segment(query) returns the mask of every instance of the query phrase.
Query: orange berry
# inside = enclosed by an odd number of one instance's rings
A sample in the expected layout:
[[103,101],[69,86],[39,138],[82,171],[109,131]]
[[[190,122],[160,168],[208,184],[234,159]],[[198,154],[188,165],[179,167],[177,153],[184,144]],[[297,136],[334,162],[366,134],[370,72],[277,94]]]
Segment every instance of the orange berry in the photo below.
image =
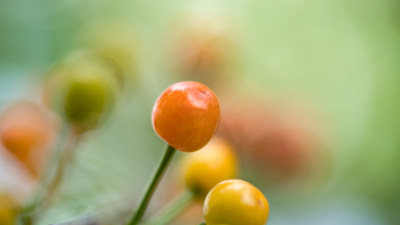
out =
[[269,204],[261,191],[246,181],[236,179],[224,181],[218,184],[210,191],[205,200],[203,210],[205,220],[207,225],[220,225],[224,224],[235,225],[265,225],[269,215]]
[[218,125],[220,118],[220,106],[217,98],[213,92],[206,86],[197,82],[187,81],[173,84],[164,91],[158,98],[153,108],[152,117],[152,121],[153,127],[157,134],[169,144],[176,149],[186,152],[193,152],[205,146],[214,134]]
[[15,103],[4,112],[0,120],[0,138],[2,143],[12,155],[16,157],[31,173],[34,176],[39,175],[45,163],[48,153],[48,149],[55,128],[55,124],[49,113],[43,108],[41,106],[29,101],[20,101]]

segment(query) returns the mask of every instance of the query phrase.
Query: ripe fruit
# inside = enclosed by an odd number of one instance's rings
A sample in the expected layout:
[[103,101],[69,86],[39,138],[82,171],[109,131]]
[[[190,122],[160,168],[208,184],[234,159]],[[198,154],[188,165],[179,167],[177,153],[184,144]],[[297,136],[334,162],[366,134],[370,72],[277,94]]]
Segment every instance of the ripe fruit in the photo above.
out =
[[54,126],[54,121],[49,112],[39,105],[35,103],[27,101],[18,101],[8,108],[3,113],[0,120],[0,137],[2,143],[10,153],[24,165],[33,176],[38,176],[42,170],[48,154],[49,147],[55,127]]
[[152,121],[153,127],[157,134],[169,144],[176,149],[186,152],[192,152],[197,150],[206,145],[213,135],[218,125],[220,118],[220,108],[218,100],[214,93],[206,86],[197,82],[187,81],[173,84],[164,91],[158,98],[153,108],[152,117]]
[[95,127],[103,120],[105,115],[109,112],[113,105],[115,100],[116,86],[115,81],[110,76],[109,71],[96,64],[88,63],[86,64],[79,64],[70,69],[66,83],[66,86],[64,90],[63,103],[62,101],[64,115],[67,121],[80,131],[84,131]]
[[237,179],[223,181],[215,186],[209,193],[205,199],[203,211],[205,220],[207,225],[219,225],[223,224],[236,225],[264,225],[268,219],[269,213],[269,205],[262,192],[248,182]]
[[237,161],[236,156],[231,146],[222,138],[213,138],[204,148],[194,153],[185,156],[184,160],[185,174],[185,182],[187,187],[198,196],[205,197],[206,195],[215,185],[224,180],[231,179],[235,177],[237,169]]

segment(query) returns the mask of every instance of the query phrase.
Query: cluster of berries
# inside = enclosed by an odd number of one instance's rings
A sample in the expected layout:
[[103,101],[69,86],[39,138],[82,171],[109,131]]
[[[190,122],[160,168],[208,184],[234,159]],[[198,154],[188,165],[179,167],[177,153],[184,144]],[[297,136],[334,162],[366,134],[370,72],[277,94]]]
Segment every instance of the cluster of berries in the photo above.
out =
[[[269,205],[263,194],[255,187],[246,181],[235,179],[237,168],[237,160],[231,146],[221,138],[213,138],[220,120],[220,107],[218,99],[208,87],[198,82],[187,81],[173,84],[160,95],[154,106],[152,114],[152,123],[155,131],[168,145],[167,151],[142,201],[129,224],[138,224],[141,220],[152,195],[163,173],[176,150],[189,153],[184,159],[185,177],[186,185],[194,200],[204,200],[204,218],[207,225],[229,224],[234,225],[264,225],[269,215]],[[97,127],[107,114],[115,103],[115,95],[113,91],[114,84],[102,73],[96,73],[96,68],[89,64],[81,67],[79,71],[66,76],[63,89],[58,89],[61,99],[60,109],[69,131],[66,135],[75,140],[86,132]],[[16,116],[18,111],[22,113],[29,107],[36,111],[36,118],[30,119],[36,123],[23,121],[9,125],[1,133],[2,141],[12,154],[23,160],[36,176],[46,176],[31,167],[35,164],[29,160],[30,151],[34,151],[36,147],[45,141],[50,129],[50,121],[45,120],[45,113],[39,110],[39,106],[26,102],[21,102],[6,111],[8,116],[4,121],[9,121],[9,115]],[[61,156],[57,161],[58,172],[44,187],[40,187],[41,196],[19,210],[21,224],[33,224],[38,214],[37,210],[52,194],[58,185],[64,168],[70,156],[71,147],[67,144],[60,150]]]
[[[61,63],[50,72],[51,76],[45,81],[43,99],[45,104],[49,109],[54,109],[55,113],[38,104],[26,101],[20,102],[6,110],[0,121],[0,135],[2,143],[14,157],[18,159],[38,182],[37,190],[25,206],[7,198],[6,205],[0,205],[0,222],[7,221],[4,225],[11,225],[17,222],[26,225],[35,224],[60,184],[65,170],[74,155],[74,150],[84,134],[97,128],[103,123],[113,109],[130,71],[130,64],[132,57],[124,48],[118,45],[124,41],[114,38],[109,39],[117,41],[107,45],[99,44],[106,47],[97,51],[79,52]],[[221,117],[219,101],[213,92],[202,83],[191,81],[177,82],[167,88],[156,100],[152,113],[152,124],[155,131],[168,145],[164,155],[151,181],[130,220],[121,222],[128,225],[135,225],[141,222],[151,198],[176,149],[187,153],[183,160],[187,190],[190,195],[189,201],[203,201],[203,212],[206,225],[265,225],[269,215],[269,204],[261,191],[249,183],[236,177],[238,167],[237,159],[230,144],[221,137],[213,137],[218,127]],[[214,77],[215,73],[222,73],[227,56],[223,43],[225,39],[213,32],[208,35],[204,32],[189,32],[188,44],[184,42],[178,50],[182,73],[195,74],[201,77]],[[149,218],[150,224],[160,225],[169,223],[177,213],[167,210],[165,214],[153,220]]]

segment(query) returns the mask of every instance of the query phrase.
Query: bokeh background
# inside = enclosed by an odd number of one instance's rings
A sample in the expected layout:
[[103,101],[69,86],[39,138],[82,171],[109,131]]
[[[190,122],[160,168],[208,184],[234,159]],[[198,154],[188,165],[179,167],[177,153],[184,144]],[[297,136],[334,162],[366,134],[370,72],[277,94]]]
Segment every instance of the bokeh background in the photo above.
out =
[[[241,159],[240,177],[251,182],[262,190],[269,201],[271,209],[268,225],[328,225],[332,224],[395,225],[400,223],[400,169],[399,165],[400,155],[400,63],[400,4],[394,0],[270,0],[191,1],[89,0],[47,1],[7,0],[0,3],[0,107],[2,112],[15,101],[25,99],[42,104],[44,84],[51,70],[76,52],[100,48],[106,43],[118,43],[110,46],[122,49],[126,57],[127,72],[117,104],[107,121],[98,129],[85,135],[78,147],[77,153],[54,200],[38,224],[47,224],[101,218],[105,220],[123,215],[132,210],[162,152],[165,144],[154,132],[151,125],[151,109],[158,95],[169,85],[180,80],[199,80],[210,86],[220,99],[222,107],[222,120],[218,133],[232,143]],[[3,143],[0,147],[0,190],[11,194],[20,201],[26,200],[36,185],[36,180],[23,165],[10,155]],[[150,213],[165,204],[183,187],[178,165],[183,153],[179,153],[171,165],[150,208]],[[197,204],[172,224],[197,224],[202,221],[201,204]]]

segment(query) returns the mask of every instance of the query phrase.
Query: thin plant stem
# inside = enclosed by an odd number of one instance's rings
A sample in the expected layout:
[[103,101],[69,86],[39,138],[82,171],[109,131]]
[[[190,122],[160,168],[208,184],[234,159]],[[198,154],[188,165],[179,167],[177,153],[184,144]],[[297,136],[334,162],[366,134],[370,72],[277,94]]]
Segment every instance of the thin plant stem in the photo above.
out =
[[46,207],[46,206],[52,198],[58,189],[61,183],[65,173],[64,174],[65,169],[68,165],[68,163],[72,160],[77,144],[78,144],[80,135],[75,133],[71,133],[73,134],[70,134],[70,139],[65,148],[63,153],[64,153],[59,162],[59,164],[56,170],[56,174],[54,175],[54,179],[52,179],[47,188],[47,194],[43,197],[41,205],[41,207]]
[[168,145],[167,146],[165,152],[162,159],[159,164],[157,169],[154,174],[152,179],[147,188],[141,200],[137,210],[136,212],[127,224],[128,225],[136,225],[140,222],[143,217],[147,207],[156,188],[167,167],[173,156],[176,151],[172,146]]
[[198,225],[206,225],[206,223],[204,222],[200,224]]
[[39,187],[37,191],[34,195],[31,202],[22,209],[20,213],[20,224],[26,225],[33,224],[37,216],[39,210],[44,208],[49,202],[55,193],[59,186],[62,180],[65,169],[73,154],[73,150],[75,149],[78,142],[78,134],[73,133],[68,125],[64,124],[61,130],[57,143],[57,145],[50,162],[45,171],[45,173],[42,177],[39,183]]
[[177,217],[178,216],[190,206],[194,201],[194,195],[189,191],[185,191],[176,199],[157,215],[156,215],[154,219],[150,220],[147,224],[148,225],[163,225],[167,224]]

